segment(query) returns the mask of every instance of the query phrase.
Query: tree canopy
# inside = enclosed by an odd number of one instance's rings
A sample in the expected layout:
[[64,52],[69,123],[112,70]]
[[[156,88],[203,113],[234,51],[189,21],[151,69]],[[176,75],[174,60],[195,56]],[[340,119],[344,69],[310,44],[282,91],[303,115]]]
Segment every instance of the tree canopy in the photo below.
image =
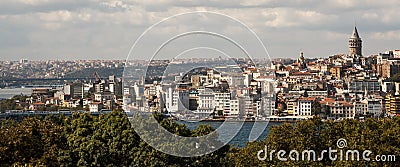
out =
[[[233,148],[228,145],[212,153],[201,156],[188,158],[169,155],[156,150],[140,138],[136,133],[134,128],[125,114],[114,110],[112,113],[98,116],[93,116],[87,113],[74,114],[71,118],[60,115],[53,115],[45,117],[28,117],[19,122],[12,120],[3,120],[0,129],[0,164],[7,166],[24,166],[28,165],[35,166],[399,166],[398,162],[348,161],[333,161],[327,158],[320,161],[280,161],[274,155],[272,160],[259,160],[257,154],[260,150],[264,150],[267,146],[269,150],[284,150],[288,152],[292,150],[314,150],[319,155],[322,150],[330,148],[337,149],[337,140],[342,139],[347,139],[347,145],[343,150],[372,150],[371,159],[377,155],[400,155],[400,118],[386,119],[346,120],[338,122],[328,121],[324,122],[319,117],[293,124],[284,124],[271,127],[268,137],[264,140],[249,143],[243,148]],[[214,129],[207,125],[201,125],[196,129],[190,130],[185,126],[155,114],[156,118],[163,127],[172,133],[183,136],[200,136],[211,133]]]

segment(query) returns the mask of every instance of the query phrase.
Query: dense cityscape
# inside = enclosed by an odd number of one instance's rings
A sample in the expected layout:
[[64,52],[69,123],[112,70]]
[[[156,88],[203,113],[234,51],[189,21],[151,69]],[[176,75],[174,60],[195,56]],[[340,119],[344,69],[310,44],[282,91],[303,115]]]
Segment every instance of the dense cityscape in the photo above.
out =
[[[349,53],[332,55],[327,58],[307,58],[307,54],[300,51],[298,59],[279,58],[271,60],[267,59],[234,58],[228,59],[219,57],[211,59],[200,58],[144,61],[123,60],[31,61],[24,59],[17,61],[0,61],[2,77],[1,91],[14,92],[3,96],[0,102],[0,137],[0,164],[7,166],[214,166],[346,166],[397,166],[396,157],[399,153],[400,126],[399,122],[400,106],[400,50],[391,50],[374,55],[366,56],[362,55],[362,41],[355,26],[348,43]],[[196,143],[186,143],[186,139],[170,144],[163,131],[179,136],[191,137],[197,139],[213,134],[225,120],[231,123],[229,130],[235,130],[234,126],[243,121],[241,130],[237,132],[230,131],[226,133],[236,136],[227,143],[221,143],[223,135],[206,139],[209,144],[200,146]],[[199,156],[190,156],[184,157],[164,152],[161,148],[179,147],[178,151],[195,155],[200,149],[214,149],[220,146],[218,150]],[[323,158],[324,149],[333,147],[344,148],[346,152],[337,155],[346,156],[346,160],[334,158]],[[304,151],[295,158],[291,157],[293,152],[283,156],[291,159],[283,161],[280,153],[273,155],[273,149],[266,162],[267,147],[282,151],[299,149]],[[256,122],[266,123],[256,141],[249,141],[250,128],[257,128]],[[146,119],[142,122],[134,123],[137,118],[134,113],[152,114],[157,122]],[[157,148],[147,140],[143,139],[143,135],[158,143]],[[359,150],[364,149],[361,161]],[[161,131],[156,129],[159,125],[163,127]],[[317,160],[319,151],[322,158]],[[370,151],[366,159],[364,153]],[[263,159],[260,153],[266,154]],[[197,126],[191,127],[195,121]],[[149,133],[155,131],[156,135]]]
[[77,167],[248,167],[285,166],[364,167],[398,167],[400,154],[400,11],[400,1],[346,0],[235,0],[231,1],[145,0],[88,0],[2,0],[0,9],[0,167]]
[[[33,87],[31,93],[21,97],[5,100],[13,105],[2,105],[1,109],[2,113],[33,111],[41,112],[46,111],[57,111],[61,110],[94,112],[115,110],[155,112],[170,114],[183,119],[197,119],[204,118],[260,120],[265,119],[299,120],[319,116],[325,119],[362,119],[366,117],[391,117],[400,114],[400,77],[397,73],[400,68],[400,50],[391,50],[374,55],[366,56],[362,55],[362,40],[355,26],[348,43],[349,53],[332,55],[327,58],[318,58],[308,59],[306,53],[300,52],[297,60],[287,59],[260,60],[242,59],[234,59],[235,64],[226,64],[227,59],[220,58],[208,59],[197,58],[171,61],[161,60],[148,61],[98,60],[54,61],[30,61],[24,58],[18,62],[8,61],[0,62],[3,89],[28,86]],[[167,76],[163,76],[166,68],[172,64],[176,66],[190,66],[213,63],[215,68],[196,68],[185,74],[172,71]],[[127,77],[131,71],[138,75]],[[40,84],[35,86],[38,80]]]

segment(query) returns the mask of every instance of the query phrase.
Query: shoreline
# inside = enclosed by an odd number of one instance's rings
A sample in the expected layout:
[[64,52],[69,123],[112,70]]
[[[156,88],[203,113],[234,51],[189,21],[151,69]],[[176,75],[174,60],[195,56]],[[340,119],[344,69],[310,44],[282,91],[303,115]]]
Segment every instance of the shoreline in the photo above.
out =
[[294,123],[299,122],[304,120],[237,120],[221,119],[214,119],[198,120],[192,120],[194,119],[189,120],[181,119],[177,119],[177,121],[182,121],[191,123],[202,122],[233,122],[267,122],[284,123]]

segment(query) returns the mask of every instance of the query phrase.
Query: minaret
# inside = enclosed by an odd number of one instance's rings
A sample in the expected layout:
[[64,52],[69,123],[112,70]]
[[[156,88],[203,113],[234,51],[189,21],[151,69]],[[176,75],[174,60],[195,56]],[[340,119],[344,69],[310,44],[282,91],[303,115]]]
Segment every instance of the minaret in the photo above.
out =
[[298,66],[301,68],[299,69],[303,69],[307,68],[307,66],[305,60],[303,51],[301,51],[300,54],[300,56],[298,60]]
[[356,26],[355,25],[352,35],[349,40],[349,55],[351,56],[358,55],[356,56],[361,56],[362,54],[362,41],[358,33]]

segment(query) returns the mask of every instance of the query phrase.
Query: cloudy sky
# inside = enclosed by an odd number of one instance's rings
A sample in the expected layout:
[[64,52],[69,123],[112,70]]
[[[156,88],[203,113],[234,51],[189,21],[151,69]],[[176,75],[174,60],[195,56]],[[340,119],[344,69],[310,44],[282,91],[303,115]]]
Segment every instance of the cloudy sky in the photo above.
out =
[[[24,58],[32,60],[65,59],[69,60],[80,59],[125,59],[134,41],[150,26],[166,18],[180,13],[194,11],[212,11],[228,15],[241,21],[252,29],[265,43],[271,57],[297,57],[300,50],[303,50],[306,57],[325,57],[338,53],[348,53],[347,42],[352,31],[355,21],[363,41],[363,52],[365,56],[393,49],[399,49],[400,33],[400,1],[396,0],[377,1],[373,0],[356,1],[352,0],[254,0],[238,1],[234,0],[220,1],[216,0],[194,1],[185,0],[181,1],[155,0],[127,0],[123,1],[115,0],[1,0],[0,5],[0,52],[1,60],[17,60]],[[170,24],[156,32],[161,36],[167,36],[172,27],[183,29],[179,24]],[[226,32],[234,34],[235,29],[222,23],[213,26],[220,26]],[[190,25],[191,19],[187,19],[184,25]],[[144,58],[139,56],[138,60]],[[194,19],[192,24],[196,24]]]

